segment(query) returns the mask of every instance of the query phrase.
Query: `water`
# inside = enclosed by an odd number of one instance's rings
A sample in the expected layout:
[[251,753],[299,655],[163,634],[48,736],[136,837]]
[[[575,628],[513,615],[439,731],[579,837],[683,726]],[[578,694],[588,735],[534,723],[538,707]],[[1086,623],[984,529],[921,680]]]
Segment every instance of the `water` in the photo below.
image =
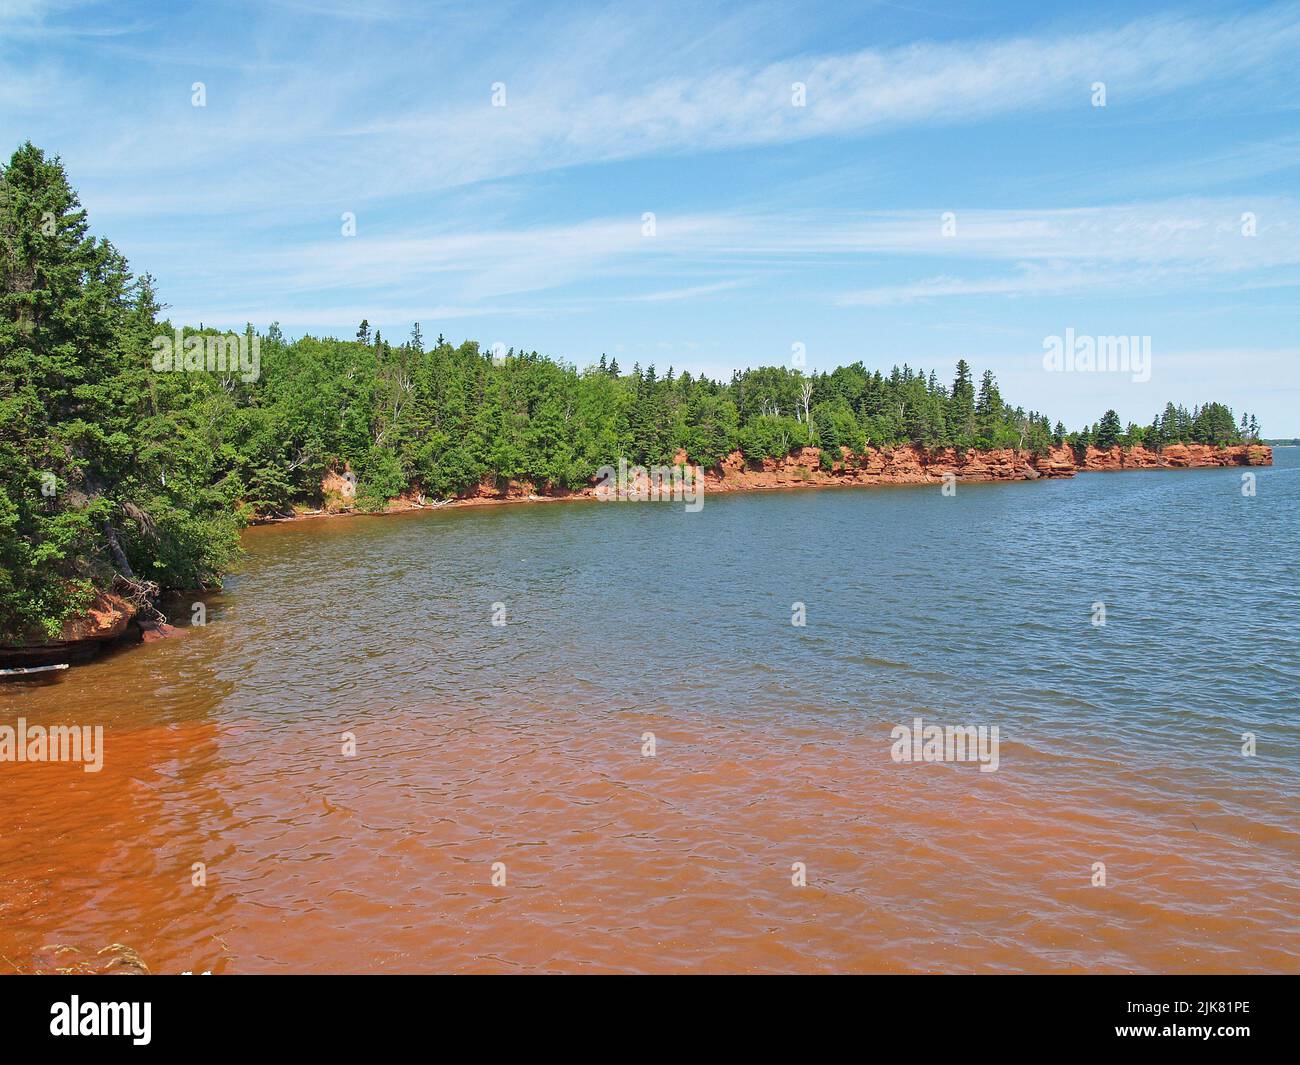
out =
[[[1300,451],[1279,449],[1247,499],[1237,469],[1086,474],[1069,481],[961,485],[954,499],[933,488],[842,489],[712,496],[698,515],[671,504],[554,503],[296,523],[248,531],[244,569],[207,602],[209,624],[170,641],[112,653],[53,682],[0,688],[0,720],[105,725],[105,769],[94,775],[68,764],[0,766],[0,972],[110,967],[126,945],[154,971],[1300,971],[1300,726],[1295,618],[1300,607]],[[1000,766],[894,763],[889,729],[920,715],[929,723],[999,726]],[[193,863],[206,863],[207,886],[192,887]],[[793,863],[806,863],[807,887],[792,885]],[[1241,755],[1244,732],[1256,734],[1257,756]],[[343,757],[343,733],[356,735],[357,756]],[[805,604],[807,626],[791,625],[794,603]],[[642,756],[643,733],[655,734],[656,755]],[[1106,886],[1092,886],[1095,862],[1105,863]]]

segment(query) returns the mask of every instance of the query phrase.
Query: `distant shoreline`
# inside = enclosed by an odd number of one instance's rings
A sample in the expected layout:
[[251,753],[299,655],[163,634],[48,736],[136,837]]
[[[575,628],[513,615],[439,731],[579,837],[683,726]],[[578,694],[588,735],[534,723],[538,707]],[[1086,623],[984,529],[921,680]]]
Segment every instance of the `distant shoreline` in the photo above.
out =
[[[1078,473],[1135,470],[1272,466],[1271,447],[1262,443],[1221,446],[1176,444],[1155,453],[1143,447],[1100,449],[1090,447],[1081,463],[1067,444],[1040,455],[1014,449],[972,450],[959,454],[948,448],[933,452],[910,445],[872,450],[862,456],[844,456],[831,472],[820,468],[820,448],[801,448],[782,459],[748,460],[738,451],[704,473],[705,495],[803,489],[940,485],[950,473],[958,484],[1069,478]],[[289,515],[261,517],[248,524],[254,528],[322,518],[380,516],[470,507],[598,500],[593,487],[540,491],[527,482],[512,482],[503,489],[482,485],[476,493],[434,502],[420,502],[409,494],[392,499],[383,510],[364,510],[346,506],[316,508]]]

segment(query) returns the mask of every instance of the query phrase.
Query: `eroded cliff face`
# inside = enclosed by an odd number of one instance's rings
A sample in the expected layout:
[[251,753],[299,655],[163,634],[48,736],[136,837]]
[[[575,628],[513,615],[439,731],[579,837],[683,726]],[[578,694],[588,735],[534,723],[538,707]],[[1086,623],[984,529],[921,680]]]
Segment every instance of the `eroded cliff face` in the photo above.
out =
[[470,492],[454,501],[466,504],[506,501],[519,502],[594,496],[594,487],[572,490],[551,485],[535,486],[532,482],[525,480],[511,480],[500,486],[490,479],[478,485]]
[[[909,445],[891,448],[872,449],[856,455],[842,448],[828,470],[822,467],[822,448],[806,447],[780,459],[747,460],[738,450],[706,473],[706,491],[737,491],[817,485],[901,485],[940,482],[948,472],[966,481],[1027,480],[1045,476],[1027,453],[1006,449],[985,452],[969,451],[962,454],[950,448],[932,452]],[[1047,475],[1063,475],[1054,469]]]
[[105,592],[98,595],[84,614],[65,621],[58,640],[28,644],[16,647],[0,647],[0,668],[14,666],[27,667],[83,660],[91,656],[103,645],[124,636],[137,611],[132,604],[119,596]]
[[1229,466],[1272,466],[1272,448],[1264,445],[1239,445],[1223,448],[1202,444],[1180,444],[1170,444],[1158,452],[1139,446],[1129,449],[1115,447],[1104,451],[1090,446],[1081,469],[1092,471],[1153,468],[1183,468]]
[[821,468],[821,450],[811,446],[779,460],[747,461],[739,451],[731,454],[717,467],[706,472],[706,489],[712,492],[843,484],[922,484],[941,481],[949,472],[962,481],[1030,480],[1046,477],[1070,477],[1079,472],[1134,469],[1272,465],[1272,449],[1262,445],[1241,445],[1223,448],[1194,444],[1175,444],[1157,452],[1142,447],[1102,450],[1090,446],[1082,463],[1069,446],[1061,445],[1040,456],[1014,449],[957,452],[953,449],[930,451],[910,445],[868,450],[863,455],[852,455],[844,448],[830,470]]
[[[1174,444],[1157,453],[1144,447],[1100,449],[1089,447],[1082,462],[1068,445],[1057,446],[1041,456],[1013,448],[986,451],[942,449],[932,451],[911,445],[874,449],[856,455],[843,447],[828,469],[822,467],[822,448],[801,448],[780,459],[749,460],[738,450],[705,472],[705,488],[708,493],[841,485],[911,485],[941,482],[951,472],[959,481],[1002,481],[1070,477],[1080,472],[1137,469],[1272,465],[1272,449],[1263,445],[1240,445],[1224,448],[1195,444]],[[500,485],[489,479],[453,501],[449,505],[473,505],[595,497],[595,484],[575,491],[514,480]],[[389,512],[437,505],[412,492],[390,501]],[[683,452],[674,457],[677,464],[686,464],[688,456]]]

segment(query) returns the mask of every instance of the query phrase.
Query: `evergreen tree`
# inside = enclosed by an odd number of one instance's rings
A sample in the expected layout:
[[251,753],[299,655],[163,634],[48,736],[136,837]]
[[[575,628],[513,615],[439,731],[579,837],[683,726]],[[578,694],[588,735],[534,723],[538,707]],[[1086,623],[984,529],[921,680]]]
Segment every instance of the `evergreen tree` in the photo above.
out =
[[976,431],[979,439],[988,446],[996,446],[998,442],[998,432],[1003,416],[1003,402],[992,371],[986,370],[982,376],[979,392],[975,406]]
[[1171,402],[1166,404],[1163,412],[1160,416],[1160,444],[1173,443],[1180,439],[1180,425],[1179,414],[1173,403]]
[[1097,428],[1094,439],[1094,444],[1098,449],[1106,450],[1118,444],[1122,433],[1122,427],[1118,414],[1113,410],[1107,410],[1103,416]]
[[975,393],[970,366],[962,359],[957,362],[956,373],[949,399],[947,423],[955,443],[963,448],[973,445],[976,428],[975,423]]
[[90,237],[85,215],[59,161],[26,142],[0,171],[0,558],[0,637],[11,641],[56,636],[67,615],[85,606],[96,591],[113,587],[143,604],[159,584],[195,588],[216,581],[236,552],[234,501],[191,413],[200,405],[215,413],[233,407],[233,397],[216,382],[201,390],[151,372],[152,337],[167,334],[154,320],[160,309],[149,276],[133,281],[122,256],[106,241]]

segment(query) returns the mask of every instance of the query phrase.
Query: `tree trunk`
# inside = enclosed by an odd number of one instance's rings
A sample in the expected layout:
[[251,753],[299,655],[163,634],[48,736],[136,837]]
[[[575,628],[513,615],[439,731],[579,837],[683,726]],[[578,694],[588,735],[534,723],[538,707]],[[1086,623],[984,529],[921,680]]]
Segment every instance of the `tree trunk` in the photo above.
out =
[[121,546],[115,531],[110,523],[106,522],[104,528],[110,552],[120,573],[127,578],[134,581],[136,576]]

